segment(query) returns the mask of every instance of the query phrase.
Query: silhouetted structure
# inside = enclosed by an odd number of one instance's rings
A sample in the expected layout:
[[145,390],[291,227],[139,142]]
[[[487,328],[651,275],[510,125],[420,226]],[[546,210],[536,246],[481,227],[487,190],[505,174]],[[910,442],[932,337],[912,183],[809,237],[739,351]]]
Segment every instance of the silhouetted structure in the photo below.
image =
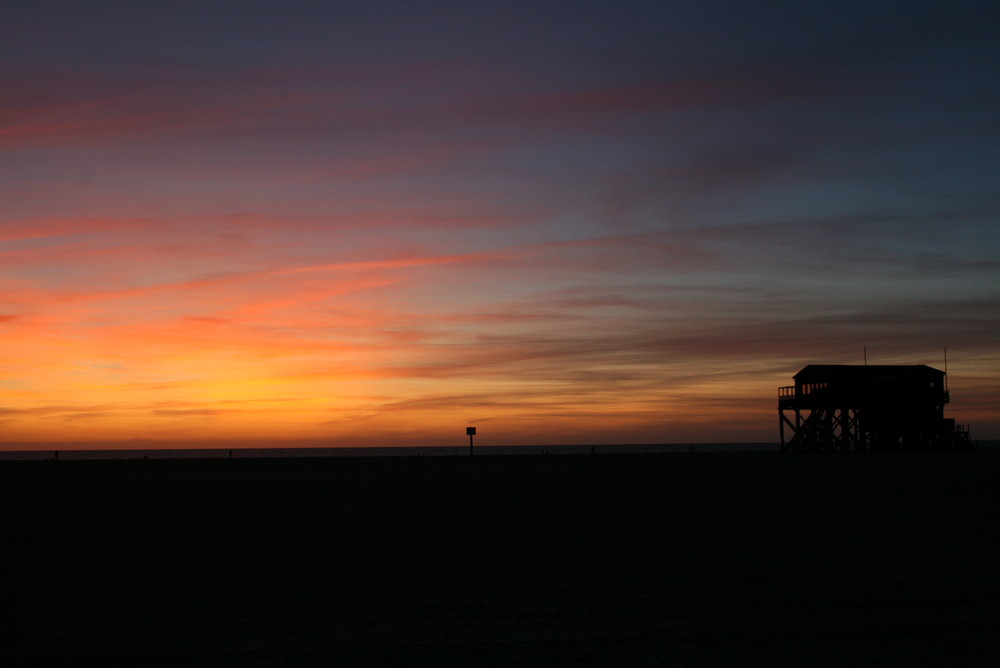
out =
[[[970,447],[968,428],[944,417],[944,405],[950,401],[943,372],[925,365],[888,366],[808,365],[794,376],[795,385],[779,388],[778,408],[782,451],[817,452],[861,450],[868,451],[917,451],[962,449]],[[786,441],[786,426],[791,432]]]

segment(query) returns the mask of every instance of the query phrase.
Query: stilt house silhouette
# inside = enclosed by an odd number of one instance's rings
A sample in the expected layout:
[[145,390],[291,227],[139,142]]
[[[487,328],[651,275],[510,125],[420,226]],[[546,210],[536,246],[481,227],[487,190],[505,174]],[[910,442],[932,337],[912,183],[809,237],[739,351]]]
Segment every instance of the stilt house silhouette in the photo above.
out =
[[962,449],[970,447],[968,427],[944,417],[944,407],[949,401],[944,372],[925,365],[864,365],[808,365],[794,376],[795,385],[779,388],[778,406],[782,451],[807,452],[845,451],[916,451]]

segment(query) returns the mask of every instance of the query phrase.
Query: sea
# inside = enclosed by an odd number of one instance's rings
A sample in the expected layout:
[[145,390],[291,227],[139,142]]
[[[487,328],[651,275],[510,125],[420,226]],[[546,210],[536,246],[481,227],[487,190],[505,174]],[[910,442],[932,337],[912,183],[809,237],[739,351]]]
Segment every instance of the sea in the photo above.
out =
[[609,455],[667,453],[752,452],[779,452],[779,443],[698,443],[694,444],[616,444],[535,446],[529,445],[476,445],[470,450],[469,446],[346,447],[226,448],[176,448],[164,449],[142,448],[118,449],[58,449],[58,444],[53,444],[53,449],[40,449],[36,446],[31,449],[5,448],[0,443],[0,461],[33,460],[112,460],[145,459],[307,458],[356,457],[445,457],[583,455]]

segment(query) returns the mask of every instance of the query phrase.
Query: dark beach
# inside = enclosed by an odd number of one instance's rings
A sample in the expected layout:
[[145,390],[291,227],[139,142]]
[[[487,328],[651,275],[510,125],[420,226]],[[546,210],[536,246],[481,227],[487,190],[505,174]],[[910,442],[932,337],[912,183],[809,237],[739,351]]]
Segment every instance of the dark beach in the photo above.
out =
[[0,657],[5,665],[282,666],[341,665],[813,665],[846,666],[992,665],[1000,653],[1000,525],[997,520],[1000,451],[928,454],[803,456],[772,453],[700,453],[660,455],[348,458],[1,462],[4,621]]

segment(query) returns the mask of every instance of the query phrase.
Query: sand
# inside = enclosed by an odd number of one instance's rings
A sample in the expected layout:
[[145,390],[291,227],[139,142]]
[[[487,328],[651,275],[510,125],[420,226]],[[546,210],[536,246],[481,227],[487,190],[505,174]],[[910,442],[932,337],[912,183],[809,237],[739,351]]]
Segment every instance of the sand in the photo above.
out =
[[848,666],[992,665],[1000,654],[1000,528],[997,518],[1000,452],[810,456],[755,453],[528,457],[206,460],[0,463],[3,550],[2,599],[6,614],[0,656],[5,665],[285,666],[340,665],[605,665]]

